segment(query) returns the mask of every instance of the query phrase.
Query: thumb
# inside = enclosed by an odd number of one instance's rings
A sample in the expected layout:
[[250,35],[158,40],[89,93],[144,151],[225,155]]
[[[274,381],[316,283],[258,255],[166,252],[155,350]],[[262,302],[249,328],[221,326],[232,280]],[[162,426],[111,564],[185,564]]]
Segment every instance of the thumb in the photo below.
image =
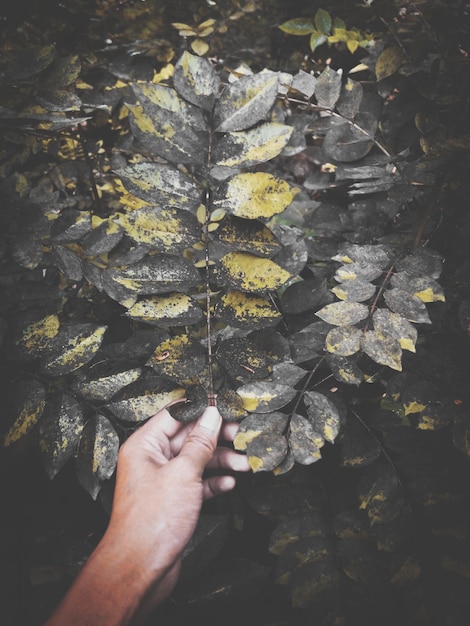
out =
[[180,456],[185,456],[193,462],[201,474],[215,452],[222,423],[222,418],[217,408],[209,405],[194,426],[181,449]]

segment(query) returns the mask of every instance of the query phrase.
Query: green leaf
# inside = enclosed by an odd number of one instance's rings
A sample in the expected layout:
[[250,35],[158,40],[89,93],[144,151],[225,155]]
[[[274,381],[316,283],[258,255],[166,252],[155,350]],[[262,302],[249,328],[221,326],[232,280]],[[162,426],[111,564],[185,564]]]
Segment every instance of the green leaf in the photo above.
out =
[[256,128],[244,131],[232,132],[223,135],[215,144],[213,159],[218,167],[227,168],[246,168],[270,160],[279,154],[287,144],[293,131],[293,127],[275,122],[260,123]]
[[248,220],[228,215],[223,221],[217,231],[218,240],[235,248],[240,252],[249,252],[261,257],[271,257],[283,248],[270,229],[260,222],[253,220]]
[[318,106],[324,107],[328,109],[334,109],[335,106],[340,96],[341,90],[341,76],[339,73],[327,66],[322,72],[318,78],[315,87],[315,95]]
[[62,376],[70,373],[78,369],[90,361],[95,355],[101,345],[107,326],[93,324],[91,323],[72,323],[63,326],[53,340],[50,349],[47,354],[42,357],[41,362],[41,371],[52,376]]
[[326,34],[329,33],[332,27],[332,19],[328,11],[321,8],[317,10],[317,11],[314,17],[314,22],[317,29],[319,31]]
[[42,383],[36,380],[32,380],[16,384],[11,391],[13,396],[13,404],[11,418],[8,415],[8,421],[12,424],[6,433],[3,438],[3,446],[8,447],[26,437],[34,428],[42,416],[46,401],[46,390]]
[[334,328],[329,332],[325,340],[325,347],[328,352],[341,356],[350,356],[358,352],[361,347],[362,331],[353,326],[346,325]]
[[311,422],[306,418],[298,414],[294,414],[291,419],[290,424],[290,429],[288,439],[290,448],[292,452],[295,462],[305,465],[309,465],[321,459],[321,454],[320,450],[324,443],[324,439],[315,429]]
[[290,35],[302,36],[307,35],[315,31],[315,27],[311,20],[306,18],[295,18],[285,22],[279,26],[280,30]]
[[236,289],[251,292],[263,292],[277,289],[290,279],[291,275],[274,262],[269,259],[261,258],[251,254],[234,252],[226,255],[220,260],[221,265],[221,269],[230,284]]
[[238,217],[248,219],[269,218],[282,212],[291,204],[299,189],[292,188],[288,183],[265,172],[250,172],[240,174],[233,177],[219,190],[213,204]]
[[191,338],[186,334],[181,334],[164,341],[157,346],[153,354],[146,364],[152,367],[157,373],[179,381],[182,380],[192,378],[201,372],[206,364],[206,352],[200,343],[196,340]]
[[201,308],[195,300],[186,294],[176,292],[158,296],[154,296],[141,299],[126,312],[126,316],[137,321],[156,325],[183,326],[194,324],[203,319],[203,313]]
[[184,398],[185,394],[185,390],[180,386],[161,377],[154,375],[148,375],[127,386],[117,393],[106,407],[112,414],[120,420],[131,423],[137,423],[145,420],[164,408],[171,402]]
[[239,131],[249,128],[267,117],[276,100],[278,89],[278,73],[265,72],[246,76],[242,76],[232,83],[227,85],[216,102],[214,112],[215,127],[216,132]]
[[50,479],[55,476],[75,453],[77,449],[85,422],[83,411],[80,402],[68,394],[62,394],[53,400],[49,400],[47,409],[39,424],[38,442],[42,463]]
[[387,48],[378,56],[375,69],[377,81],[379,81],[389,77],[397,71],[404,62],[404,54],[401,48],[394,46]]
[[401,360],[402,352],[400,344],[398,340],[384,332],[376,330],[369,330],[363,334],[361,346],[363,351],[372,359],[377,363],[387,366],[398,371],[402,371],[402,367]]
[[220,80],[218,75],[208,60],[184,51],[175,65],[173,79],[174,86],[178,93],[187,101],[207,111],[212,112],[215,99],[219,91]]
[[286,438],[284,434],[289,417],[281,413],[273,412],[268,415],[252,414],[241,422],[233,443],[236,450],[246,452],[250,466],[254,472],[274,470],[284,459],[287,453],[288,447]]
[[116,171],[124,186],[129,192],[151,204],[158,204],[168,206],[175,206],[182,209],[195,210],[199,206],[201,199],[201,193],[195,180],[190,176],[171,166],[159,163],[136,163]]
[[89,419],[82,432],[76,463],[77,479],[95,501],[101,488],[101,482],[110,478],[115,471],[119,446],[119,438],[110,421],[102,415],[98,415]]
[[115,216],[113,221],[120,226],[128,236],[138,243],[144,243],[161,252],[175,252],[190,247],[199,240],[199,226],[196,216],[188,211],[176,208],[165,208],[149,206]]
[[335,302],[324,307],[315,313],[319,317],[326,322],[333,325],[338,326],[353,325],[364,319],[366,319],[369,314],[369,308],[363,304],[352,302]]
[[278,410],[290,402],[296,396],[296,391],[291,386],[276,383],[264,382],[257,382],[244,385],[237,389],[237,393],[242,399],[245,410],[250,412],[267,413]]
[[253,294],[249,294],[239,291],[231,291],[223,295],[215,307],[214,315],[226,323],[231,326],[246,328],[262,328],[276,325],[281,320],[281,313],[269,298]]
[[321,435],[325,439],[332,444],[338,435],[340,424],[340,418],[338,410],[334,403],[323,394],[312,391],[304,393],[304,402],[307,409],[307,416],[315,431]]
[[408,350],[412,352],[416,351],[415,346],[418,335],[417,329],[407,320],[397,313],[393,313],[385,309],[377,309],[373,315],[373,319],[374,329],[390,336],[398,340],[400,347],[404,350]]

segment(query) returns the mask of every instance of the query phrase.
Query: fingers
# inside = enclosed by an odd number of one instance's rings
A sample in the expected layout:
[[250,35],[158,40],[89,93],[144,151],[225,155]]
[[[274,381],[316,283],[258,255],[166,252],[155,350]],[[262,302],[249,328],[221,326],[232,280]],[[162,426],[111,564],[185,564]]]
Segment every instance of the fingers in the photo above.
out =
[[250,471],[250,467],[246,456],[228,448],[219,447],[216,450],[212,458],[208,463],[207,468],[214,469],[222,469],[240,472]]
[[204,480],[202,486],[203,484],[203,493],[204,501],[218,495],[231,491],[236,486],[236,479],[232,476],[214,476]]

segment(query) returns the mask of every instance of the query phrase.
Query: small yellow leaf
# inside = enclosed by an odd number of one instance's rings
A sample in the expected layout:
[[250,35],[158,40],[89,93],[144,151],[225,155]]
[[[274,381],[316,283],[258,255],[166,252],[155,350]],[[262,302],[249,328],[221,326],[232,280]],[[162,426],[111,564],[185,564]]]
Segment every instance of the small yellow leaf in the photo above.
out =
[[191,48],[197,55],[202,56],[208,52],[209,50],[209,46],[206,42],[201,39],[197,38],[191,42]]
[[404,405],[404,409],[405,415],[406,416],[410,414],[419,413],[423,411],[426,407],[426,405],[418,402],[416,401],[412,401],[407,404]]

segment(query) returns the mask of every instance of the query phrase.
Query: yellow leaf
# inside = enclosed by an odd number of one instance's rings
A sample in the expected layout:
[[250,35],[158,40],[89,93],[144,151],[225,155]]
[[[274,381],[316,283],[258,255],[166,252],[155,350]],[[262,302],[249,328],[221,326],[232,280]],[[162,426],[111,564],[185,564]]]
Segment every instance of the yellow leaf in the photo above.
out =
[[419,413],[423,411],[426,407],[426,405],[415,401],[412,401],[407,404],[404,405],[405,416],[410,414]]
[[234,286],[248,292],[263,292],[278,289],[291,278],[291,274],[269,259],[261,258],[248,253],[235,253],[226,254],[221,260],[221,264],[228,278]]
[[375,70],[376,72],[377,81],[382,80],[392,75],[397,71],[404,61],[404,57],[402,49],[396,46],[387,48],[378,56]]
[[209,50],[209,46],[206,42],[199,38],[194,40],[191,43],[191,48],[197,55],[202,56],[208,52]]

